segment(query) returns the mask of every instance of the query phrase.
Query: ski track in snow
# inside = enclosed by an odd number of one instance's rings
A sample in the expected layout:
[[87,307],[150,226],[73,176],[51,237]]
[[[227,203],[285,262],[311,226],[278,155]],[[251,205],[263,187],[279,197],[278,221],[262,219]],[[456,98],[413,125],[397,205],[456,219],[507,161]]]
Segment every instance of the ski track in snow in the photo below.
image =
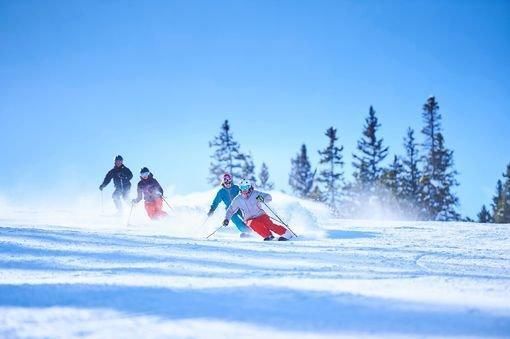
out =
[[232,228],[221,230],[211,239],[172,236],[163,223],[153,226],[112,227],[112,222],[87,227],[18,222],[14,219],[0,221],[0,338],[35,337],[67,338],[72,337],[228,337],[314,338],[323,337],[510,337],[510,226],[467,223],[388,222],[317,219],[323,239],[307,235],[290,242],[262,242],[259,238],[240,239]]

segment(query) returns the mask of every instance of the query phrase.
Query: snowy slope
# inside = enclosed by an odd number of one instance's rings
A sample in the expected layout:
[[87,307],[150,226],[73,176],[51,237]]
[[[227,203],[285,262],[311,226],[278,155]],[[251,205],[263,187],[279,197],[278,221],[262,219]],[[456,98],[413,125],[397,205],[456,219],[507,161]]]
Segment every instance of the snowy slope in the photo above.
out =
[[[172,198],[171,218],[165,222],[153,224],[147,221],[141,205],[134,211],[130,227],[126,226],[127,215],[122,219],[99,215],[92,200],[82,199],[80,209],[58,210],[47,207],[40,210],[17,210],[4,204],[0,209],[0,338],[32,337],[102,337],[113,338],[166,337],[269,337],[274,338],[363,337],[510,337],[510,226],[463,223],[390,222],[335,220],[327,219],[327,212],[320,206],[275,193],[275,202],[270,205],[284,217],[301,237],[291,242],[262,242],[259,238],[239,239],[234,228],[222,229],[208,241],[203,238],[218,226],[223,216],[221,209],[201,227],[213,191]],[[104,210],[111,212],[109,203]]]

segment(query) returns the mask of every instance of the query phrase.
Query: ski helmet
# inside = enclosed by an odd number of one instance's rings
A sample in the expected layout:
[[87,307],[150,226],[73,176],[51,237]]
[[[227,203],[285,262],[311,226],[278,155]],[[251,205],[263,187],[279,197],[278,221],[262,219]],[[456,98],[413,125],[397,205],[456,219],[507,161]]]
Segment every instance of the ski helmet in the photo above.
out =
[[239,184],[240,191],[247,191],[252,187],[251,183],[247,180],[243,178]]
[[121,155],[117,155],[115,158],[115,161],[123,161],[123,157]]
[[150,172],[148,168],[147,167],[143,167],[140,172],[140,176],[143,178],[147,178],[150,174]]
[[232,183],[232,177],[229,173],[225,173],[222,178],[222,184],[225,184]]

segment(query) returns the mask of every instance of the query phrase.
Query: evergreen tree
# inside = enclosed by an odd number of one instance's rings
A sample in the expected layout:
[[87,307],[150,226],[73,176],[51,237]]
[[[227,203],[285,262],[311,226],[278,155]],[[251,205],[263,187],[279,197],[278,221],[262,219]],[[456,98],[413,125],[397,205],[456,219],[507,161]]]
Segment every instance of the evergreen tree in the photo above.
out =
[[257,185],[257,179],[255,173],[255,167],[251,153],[247,154],[241,153],[239,158],[242,162],[241,169],[241,177],[249,181],[252,185],[256,187]]
[[269,173],[267,165],[263,162],[261,168],[261,170],[259,176],[259,185],[260,189],[265,190],[272,190],[274,189],[274,185],[273,183],[269,181]]
[[363,194],[376,193],[376,185],[378,182],[383,171],[381,163],[386,157],[388,153],[388,147],[382,147],[383,139],[378,139],[376,135],[377,130],[380,126],[374,110],[372,106],[370,106],[369,115],[366,119],[362,138],[358,142],[357,151],[358,149],[359,154],[353,154],[354,160],[353,165],[355,169],[354,175],[355,179],[355,187]]
[[403,208],[407,214],[414,217],[418,217],[420,213],[422,204],[420,200],[420,180],[421,172],[419,168],[420,163],[420,159],[418,151],[418,145],[415,140],[414,134],[414,130],[408,127],[407,135],[404,139],[405,156],[402,161],[402,193],[401,197]]
[[394,160],[389,168],[385,169],[380,179],[381,188],[379,188],[379,197],[385,209],[390,211],[386,211],[394,214],[396,213],[401,214],[402,208],[401,202],[403,199],[403,181],[402,179],[404,174],[403,170],[403,166],[400,160],[397,156],[394,156]]
[[[323,150],[318,152],[322,157],[319,163],[322,165],[326,165],[326,168],[320,172],[317,181],[324,184],[325,189],[324,192],[324,196],[320,198],[315,196],[315,200],[324,200],[330,208],[334,214],[338,214],[338,205],[341,199],[340,191],[344,184],[344,174],[342,170],[343,164],[342,156],[343,146],[337,147],[335,143],[338,139],[336,135],[337,130],[332,127],[330,127],[325,134],[329,139],[329,146]],[[315,194],[322,193],[319,187],[316,187]]]
[[402,180],[404,169],[403,171],[403,166],[400,160],[397,156],[394,156],[394,159],[392,163],[389,168],[385,169],[382,176],[380,180],[383,185],[392,196],[398,199],[401,199],[403,195],[403,180]]
[[503,174],[504,180],[502,187],[501,193],[498,200],[496,211],[494,215],[494,221],[497,223],[510,223],[510,164],[506,168],[506,173]]
[[429,177],[423,177],[424,188],[425,196],[424,201],[427,205],[427,210],[429,217],[433,220],[439,220],[443,221],[454,220],[459,220],[460,216],[455,209],[458,204],[458,199],[451,189],[459,184],[456,179],[457,172],[453,168],[453,152],[444,147],[444,140],[440,132],[437,136],[438,144],[438,148],[434,153],[436,166],[434,175]]
[[318,202],[326,202],[326,200],[325,198],[327,195],[321,191],[321,190],[316,184],[310,193],[309,192],[308,198],[311,200]]
[[210,165],[210,177],[208,178],[208,182],[215,186],[219,185],[221,181],[221,176],[226,172],[231,174],[234,180],[240,180],[242,177],[242,156],[239,150],[240,146],[238,142],[234,140],[232,132],[231,132],[228,120],[225,120],[221,128],[220,134],[214,138],[214,140],[209,143],[209,148],[215,148],[213,155],[210,157],[213,159]]
[[441,130],[441,116],[439,113],[439,106],[434,97],[429,97],[423,108],[423,118],[425,125],[421,132],[425,135],[425,141],[423,145],[425,154],[423,174],[420,180],[421,186],[420,199],[424,203],[425,217],[432,220],[458,220],[460,216],[455,210],[456,205],[458,205],[458,199],[451,189],[459,184],[454,177],[458,174],[453,168],[453,152],[444,147],[444,140]]
[[289,176],[289,184],[296,195],[300,197],[307,197],[311,191],[313,187],[314,178],[314,174],[311,170],[311,166],[307,154],[307,150],[306,145],[303,144],[300,151],[295,158],[291,160],[291,172]]
[[501,198],[502,200],[503,190],[503,185],[501,180],[498,180],[497,182],[496,189],[496,193],[492,200],[491,206],[492,210],[492,215],[494,219],[496,215],[498,210],[498,204],[500,200]]
[[479,214],[478,212],[478,222],[481,223],[491,223],[492,221],[492,217],[485,205],[483,205],[481,210]]

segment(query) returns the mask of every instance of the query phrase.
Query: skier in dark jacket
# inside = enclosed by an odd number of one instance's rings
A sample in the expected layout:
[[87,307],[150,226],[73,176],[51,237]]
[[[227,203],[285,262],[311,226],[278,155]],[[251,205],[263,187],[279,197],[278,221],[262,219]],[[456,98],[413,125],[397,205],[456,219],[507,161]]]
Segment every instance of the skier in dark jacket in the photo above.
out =
[[152,219],[157,219],[168,216],[168,214],[162,210],[163,194],[163,190],[161,186],[157,180],[153,178],[153,175],[146,166],[140,170],[140,176],[141,180],[138,184],[137,191],[138,195],[137,198],[132,200],[132,203],[135,204],[141,201],[143,196],[145,203],[145,208],[149,217]]
[[130,180],[132,179],[133,175],[129,169],[123,165],[123,160],[122,156],[118,155],[115,159],[115,163],[114,168],[109,171],[106,175],[103,182],[99,187],[100,190],[103,190],[110,182],[113,179],[115,189],[112,195],[115,205],[119,213],[123,212],[122,211],[122,206],[121,197],[127,202],[129,198],[129,194],[131,186]]

